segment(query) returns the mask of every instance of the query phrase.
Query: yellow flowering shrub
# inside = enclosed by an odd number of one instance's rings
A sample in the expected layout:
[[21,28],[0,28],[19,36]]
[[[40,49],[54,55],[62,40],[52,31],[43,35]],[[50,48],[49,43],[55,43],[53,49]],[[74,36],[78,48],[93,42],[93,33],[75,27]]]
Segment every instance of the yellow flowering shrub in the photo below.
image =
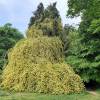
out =
[[69,66],[70,65],[65,64],[64,59],[62,43],[58,37],[54,37],[40,36],[34,37],[33,35],[33,38],[30,38],[24,39],[17,43],[13,49],[11,50],[10,51],[8,55],[8,64],[5,68],[3,72],[2,78],[2,82],[1,84],[2,88],[10,90],[19,91],[33,92],[40,93],[62,94],[66,93],[82,92],[80,91],[84,90],[84,86],[82,81],[80,77],[74,73],[73,69]]
[[37,27],[38,26],[33,25],[30,27],[31,28],[27,30],[26,36],[29,38],[36,38],[42,36],[43,36],[43,34],[42,30]]

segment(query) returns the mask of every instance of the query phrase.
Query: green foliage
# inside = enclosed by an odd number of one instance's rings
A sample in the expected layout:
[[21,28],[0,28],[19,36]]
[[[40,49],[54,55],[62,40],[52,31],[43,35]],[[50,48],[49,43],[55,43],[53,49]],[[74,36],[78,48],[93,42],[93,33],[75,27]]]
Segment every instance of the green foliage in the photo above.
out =
[[85,82],[89,83],[92,80],[100,83],[100,77],[99,79],[100,73],[100,0],[69,0],[69,5],[68,16],[72,16],[73,17],[78,15],[81,14],[82,21],[81,22],[79,26],[79,33],[78,38],[73,38],[76,40],[72,40],[71,44],[70,42],[69,51],[70,51],[67,60],[75,69],[78,74],[83,78]]
[[[67,14],[67,15],[71,17],[80,16],[78,15],[85,16],[83,15],[87,13],[89,15],[85,15],[88,16],[88,18],[95,18],[93,17],[98,18],[100,17],[100,6],[99,8],[100,4],[100,0],[68,0],[68,9],[69,7]],[[87,20],[86,18],[85,20]]]
[[12,28],[10,23],[9,23],[5,24],[5,25],[0,27],[0,69],[2,69],[4,65],[7,61],[7,55],[8,49],[12,48],[15,44],[16,42],[22,38],[23,38],[23,34],[22,36],[21,34],[17,29],[13,28]]
[[89,26],[88,32],[90,32],[90,33],[98,35],[100,38],[100,33],[99,35],[100,31],[100,19],[94,19],[91,23],[90,28]]
[[51,19],[59,18],[60,17],[59,12],[56,7],[56,2],[52,4],[51,4],[45,9],[44,13],[44,17],[47,18],[53,18]]
[[84,42],[82,43],[84,37],[79,34],[79,33],[72,32],[68,35],[69,43],[67,53],[68,53],[68,57],[66,59],[69,64],[73,66],[73,67],[76,72],[77,73],[81,76],[84,81],[85,82],[89,83],[91,79],[92,80],[93,80],[97,82],[100,82],[99,73],[100,75],[99,71],[100,61],[100,55],[99,50],[100,46],[99,45],[99,40],[97,39],[98,40],[94,39],[96,40],[91,40],[89,41],[88,39],[88,45],[85,43]]
[[2,88],[11,90],[20,91],[26,91],[42,93],[46,93],[57,94],[68,93],[81,92],[84,88],[82,81],[79,76],[75,74],[71,67],[69,65],[65,64],[64,59],[62,43],[58,37],[53,37],[41,36],[40,33],[39,34],[40,36],[34,37],[34,36],[30,38],[24,39],[17,43],[15,47],[9,52],[9,62],[5,69],[4,70],[2,78],[2,82],[1,84]]
[[[64,55],[67,57],[67,54],[68,54],[69,43],[70,44],[70,42],[73,40],[74,37],[71,37],[72,35],[71,34],[75,33],[76,32],[78,31],[73,26],[67,24],[65,25],[62,34],[61,34],[61,39],[63,43],[63,47],[64,47]],[[74,35],[75,35],[75,34]],[[70,36],[71,35],[71,36]]]
[[69,9],[68,10],[67,15],[72,17],[79,16],[80,15],[82,20],[79,26],[80,33],[83,33],[87,35],[87,31],[89,27],[90,26],[92,21],[94,20],[98,20],[100,17],[100,0],[68,0],[68,5]]
[[37,20],[41,21],[44,15],[44,7],[42,3],[41,2],[38,6],[36,11],[32,13],[34,14],[33,15],[30,19],[29,28],[34,24],[37,22],[39,21]]

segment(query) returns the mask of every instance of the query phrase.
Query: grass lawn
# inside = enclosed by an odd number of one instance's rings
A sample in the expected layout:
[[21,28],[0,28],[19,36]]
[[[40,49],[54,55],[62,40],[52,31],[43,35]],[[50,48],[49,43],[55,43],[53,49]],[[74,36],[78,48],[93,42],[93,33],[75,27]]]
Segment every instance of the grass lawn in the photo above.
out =
[[9,93],[4,91],[0,91],[0,100],[100,100],[100,89],[98,90],[97,90],[93,92],[87,92],[79,94],[75,94],[65,95],[46,95],[42,94],[28,93]]

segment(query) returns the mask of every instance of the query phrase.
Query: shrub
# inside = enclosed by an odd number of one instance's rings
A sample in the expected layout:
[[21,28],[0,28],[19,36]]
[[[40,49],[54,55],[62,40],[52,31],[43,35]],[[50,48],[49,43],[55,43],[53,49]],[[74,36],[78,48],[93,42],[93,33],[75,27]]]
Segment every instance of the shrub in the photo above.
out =
[[58,37],[54,37],[40,36],[41,37],[34,38],[30,38],[24,39],[17,43],[15,47],[9,52],[9,62],[5,69],[4,70],[2,78],[2,82],[1,84],[2,88],[11,90],[20,91],[25,91],[41,93],[47,93],[56,94],[69,93],[78,92],[78,93],[84,89],[84,85],[83,85],[82,81],[79,76],[75,74],[72,68],[68,65],[64,63],[64,60],[62,43]]

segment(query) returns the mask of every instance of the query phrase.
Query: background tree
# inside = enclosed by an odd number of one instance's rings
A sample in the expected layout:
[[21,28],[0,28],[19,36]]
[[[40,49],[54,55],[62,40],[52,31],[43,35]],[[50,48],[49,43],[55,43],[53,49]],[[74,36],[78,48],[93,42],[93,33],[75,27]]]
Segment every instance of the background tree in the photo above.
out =
[[77,29],[71,25],[67,24],[66,23],[63,29],[63,31],[61,35],[61,40],[63,41],[64,51],[65,56],[67,56],[68,52],[68,48],[69,48],[70,41],[69,37],[70,33],[77,32]]
[[11,27],[11,25],[12,24],[9,23],[5,24],[6,25],[0,27],[0,69],[2,69],[4,64],[7,62],[7,55],[8,49],[12,48],[18,40],[22,39],[23,37],[23,35],[15,28]]
[[[79,16],[80,15],[82,20],[79,26],[79,41],[77,41],[77,43],[76,47],[74,42],[71,43],[74,43],[74,46],[68,49],[72,49],[72,50],[69,54],[70,60],[68,57],[67,59],[72,66],[75,66],[76,72],[79,73],[84,80],[84,81],[88,83],[92,81],[99,82],[100,84],[100,77],[99,79],[100,73],[100,0],[68,0],[68,4],[69,8],[67,15],[71,17]],[[79,51],[74,51],[76,49]],[[74,39],[73,41],[75,41]]]

